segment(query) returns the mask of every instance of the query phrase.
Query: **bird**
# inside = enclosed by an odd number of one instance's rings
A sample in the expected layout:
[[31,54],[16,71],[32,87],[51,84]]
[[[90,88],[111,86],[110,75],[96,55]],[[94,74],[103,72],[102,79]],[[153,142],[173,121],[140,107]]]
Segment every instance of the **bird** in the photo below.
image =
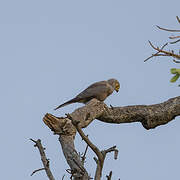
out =
[[67,105],[74,103],[82,103],[86,104],[89,101],[94,98],[100,101],[104,101],[108,96],[112,94],[114,90],[117,92],[119,91],[120,87],[120,83],[115,79],[110,79],[106,81],[101,81],[94,83],[89,86],[75,97],[72,99],[60,105],[53,110],[56,110]]

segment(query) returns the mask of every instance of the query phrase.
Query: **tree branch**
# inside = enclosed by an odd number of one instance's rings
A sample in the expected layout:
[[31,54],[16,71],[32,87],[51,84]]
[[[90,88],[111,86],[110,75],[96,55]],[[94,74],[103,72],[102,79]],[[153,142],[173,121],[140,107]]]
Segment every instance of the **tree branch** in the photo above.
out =
[[95,119],[99,120],[106,123],[113,123],[117,124],[124,123],[140,122],[146,130],[152,129],[158,126],[163,125],[173,120],[176,116],[180,116],[180,96],[172,98],[162,103],[150,105],[139,105],[120,107],[116,107],[110,108],[105,104],[95,99],[93,99],[84,106],[75,110],[72,114],[67,114],[67,117],[56,117],[50,114],[46,114],[43,119],[44,122],[54,133],[59,135],[59,140],[61,144],[65,158],[71,169],[72,174],[77,180],[80,176],[83,180],[90,179],[87,172],[84,167],[79,155],[75,149],[74,144],[74,138],[76,134],[76,128],[80,135],[93,150],[96,154],[99,159],[96,160],[97,164],[97,168],[96,170],[97,174],[96,179],[100,178],[100,173],[102,169],[105,156],[107,152],[114,151],[116,159],[118,151],[113,147],[109,149],[104,151],[100,151],[96,146],[89,141],[87,136],[83,132],[80,128],[85,128],[89,124]]
[[[86,154],[89,146],[87,145],[84,153],[82,157],[81,156],[81,160],[83,164],[84,165],[86,157]],[[87,136],[88,138],[88,135]]]
[[[180,116],[180,96],[177,96],[166,101],[162,103],[151,105],[139,105],[120,107],[116,107],[110,108],[106,106],[106,104],[95,99],[93,99],[83,107],[79,108],[69,115],[76,121],[79,122],[79,126],[82,128],[86,127],[86,116],[91,113],[89,120],[92,122],[95,119],[108,123],[113,123],[117,124],[124,123],[141,122],[144,128],[148,129],[152,129],[158,126],[163,125],[173,120],[176,116]],[[76,128],[72,124],[70,119],[66,118],[59,118],[54,116],[50,114],[46,114],[43,120],[48,127],[56,133],[67,135],[74,135],[75,137],[76,132]],[[91,112],[89,112],[88,108],[89,107]],[[79,120],[77,119],[79,113]]]
[[109,175],[106,175],[107,179],[107,180],[111,180],[112,175],[112,171],[110,171]]
[[[76,128],[78,132],[82,138],[87,144],[94,152],[98,158],[98,160],[95,160],[97,164],[96,172],[95,174],[95,178],[93,179],[98,180],[100,180],[102,175],[102,171],[104,163],[105,158],[107,153],[114,151],[115,151],[117,155],[118,149],[117,151],[116,146],[114,146],[106,150],[102,151],[99,150],[97,146],[96,146],[89,140],[88,136],[86,136],[79,125],[79,122],[75,121],[74,120],[69,113],[68,115],[67,115],[70,120],[71,118],[71,120],[73,124]],[[117,156],[115,156],[115,159],[117,159]]]
[[[153,55],[144,60],[144,62],[145,62],[155,56],[168,56],[165,54],[166,55],[162,54],[158,54],[161,52],[159,51],[156,52],[158,53],[152,54]],[[162,51],[164,47],[168,45],[168,43],[164,44],[161,48]],[[152,47],[151,43],[152,44],[149,40],[149,42]]]
[[41,140],[39,139],[36,141],[32,139],[29,139],[35,143],[34,147],[37,147],[40,153],[42,162],[43,162],[44,168],[39,169],[34,171],[33,172],[31,175],[31,176],[35,173],[41,170],[45,170],[46,174],[49,179],[50,180],[55,180],[50,169],[49,165],[49,161],[46,157],[46,155],[44,151],[44,149],[41,143]]
[[151,105],[139,105],[131,106],[119,107],[115,107],[114,110],[110,109],[109,109],[108,113],[106,110],[102,115],[102,116],[98,118],[100,120],[107,123],[113,123],[117,124],[124,123],[141,122],[143,126],[146,130],[152,129],[158,126],[166,124],[171,121],[177,116],[180,116],[180,96],[177,97],[173,98],[172,98],[162,103]]
[[177,15],[176,18],[177,20],[180,24],[180,19]]
[[96,160],[97,166],[95,176],[94,180],[95,179],[96,180],[100,180],[102,175],[102,171],[104,163],[104,159],[103,155],[100,150],[99,150],[97,146],[95,146],[83,132],[79,125],[78,124],[74,125],[76,126],[78,132],[82,138],[88,145],[91,148],[98,158],[97,162]]
[[[155,50],[158,51],[154,54],[151,54],[153,55],[149,57],[144,60],[144,62],[152,58],[152,57],[159,56],[168,56],[178,59],[180,59],[180,54],[176,54],[172,51],[174,50],[164,51],[163,49],[167,44],[167,43],[161,48],[156,47],[149,41],[150,46]],[[176,39],[176,40],[169,43],[170,44],[174,44],[180,42],[180,37],[179,35],[173,36],[175,35],[171,36],[170,35],[169,39]],[[160,27],[161,26],[156,26],[158,29],[170,32],[180,32],[180,30],[169,29]],[[178,22],[179,24],[180,22],[180,20],[178,16],[176,16],[176,18]]]
[[[180,59],[180,55],[178,54],[176,54],[172,51],[167,51],[163,50],[165,46],[167,46],[168,43],[167,43],[160,48],[159,47],[155,47],[151,42],[150,40],[149,42],[150,46],[155,50],[158,51],[156,53],[144,60],[144,62],[152,58],[152,57],[159,56],[168,56],[178,59]],[[176,42],[171,42],[174,43]],[[158,54],[161,53],[163,54]],[[178,39],[177,41],[179,41]]]
[[157,25],[155,26],[161,30],[172,32],[180,32],[180,30],[175,30],[171,29],[163,28]]
[[90,179],[86,170],[84,167],[79,155],[75,149],[74,144],[74,137],[72,136],[64,135],[60,135],[59,137],[59,141],[61,145],[63,152],[67,162],[71,169],[71,173],[75,180],[80,180],[78,179],[86,180]]
[[40,171],[45,170],[45,168],[41,168],[36,170],[34,170],[31,175],[31,176],[35,174],[35,173]]

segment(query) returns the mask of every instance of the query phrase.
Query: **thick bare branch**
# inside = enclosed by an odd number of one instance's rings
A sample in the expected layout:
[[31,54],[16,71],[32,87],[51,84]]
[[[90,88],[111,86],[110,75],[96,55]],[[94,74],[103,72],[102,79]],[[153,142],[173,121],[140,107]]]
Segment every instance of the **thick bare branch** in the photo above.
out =
[[[94,150],[98,157],[103,160],[96,160],[97,166],[96,172],[102,172],[102,166],[106,153],[103,154],[103,152],[108,152],[113,150],[117,156],[118,151],[114,149],[110,149],[106,151],[101,151],[95,146],[87,140],[87,136],[83,135],[81,129],[87,126],[91,122],[95,119],[97,119],[103,122],[109,123],[113,123],[117,124],[124,123],[140,122],[146,130],[152,129],[158,126],[163,125],[173,120],[176,116],[180,116],[180,96],[172,98],[164,102],[159,104],[149,105],[139,105],[120,107],[116,107],[110,108],[106,106],[107,105],[93,98],[89,103],[82,107],[76,110],[65,118],[61,117],[59,118],[54,116],[50,114],[46,114],[43,120],[48,127],[57,134],[60,134],[59,140],[61,144],[65,157],[71,169],[72,174],[76,177],[75,180],[81,176],[85,179],[89,179],[89,178],[81,160],[80,157],[75,149],[74,144],[74,138],[76,134],[76,128],[82,137],[90,147]],[[96,179],[100,178],[100,173],[97,173]],[[71,120],[73,120],[73,123],[79,125],[75,128]]]
[[[178,97],[172,98],[164,102],[159,104],[149,105],[139,105],[120,107],[116,107],[110,108],[106,106],[107,105],[95,99],[93,99],[86,105],[78,109],[79,116],[79,119],[80,120],[76,119],[81,127],[87,127],[82,125],[86,124],[86,122],[83,121],[87,121],[85,117],[89,114],[88,108],[86,107],[90,107],[92,115],[94,116],[91,116],[91,123],[93,119],[98,119],[101,121],[108,123],[115,123],[117,124],[124,123],[141,122],[146,129],[151,129],[156,127],[167,123],[173,120],[175,117],[180,115],[180,96],[176,96]],[[69,125],[71,121],[71,120],[67,118],[62,118],[58,119],[58,118],[47,113],[43,119],[46,124],[51,128],[53,126],[59,127],[60,128],[55,130],[57,131],[61,131],[61,133],[64,126],[61,127],[62,124],[66,124],[66,122],[61,123],[61,121],[65,120],[69,122]],[[62,133],[69,134],[76,134],[71,132],[73,131],[76,132],[75,127],[71,124],[72,125],[67,126],[71,129],[69,131],[67,130]],[[78,113],[77,115],[73,117],[73,113],[77,111],[75,110],[74,112],[70,114],[73,119],[77,117],[78,117]],[[47,119],[50,115],[51,119]]]
[[[56,117],[50,114],[46,114],[43,119],[44,123],[53,131],[54,131],[54,134],[58,134],[59,136],[59,141],[61,145],[64,155],[68,164],[71,169],[70,173],[71,173],[75,180],[81,178],[79,179],[87,180],[89,179],[88,174],[85,168],[84,167],[80,157],[75,148],[74,144],[74,140],[76,133],[76,129],[72,123],[70,119],[62,117]],[[74,114],[76,112],[75,110]]]
[[73,119],[69,114],[68,116],[72,121],[73,124],[76,128],[78,132],[82,138],[87,144],[94,152],[97,155],[98,159],[97,161],[96,159],[97,166],[96,170],[95,177],[94,179],[96,180],[100,180],[102,175],[102,172],[104,161],[105,156],[103,156],[102,152],[99,150],[97,146],[95,146],[83,132],[80,126],[79,127],[79,122],[73,120]]
[[[84,126],[81,126],[81,125],[87,124],[83,122],[87,120],[83,117],[86,117],[88,113],[90,112],[86,110],[90,107],[92,116],[91,117],[91,123],[93,119],[97,119],[104,122],[109,123],[115,123],[117,124],[124,123],[141,122],[146,129],[151,129],[156,127],[167,123],[173,120],[176,116],[180,116],[180,96],[176,96],[178,97],[172,98],[162,103],[151,105],[139,105],[120,107],[116,107],[110,108],[106,106],[107,105],[95,99],[93,99],[86,105],[78,109],[79,117],[79,124],[83,129]],[[59,119],[56,117],[49,114],[47,114],[43,119],[46,124],[46,122],[47,118],[49,122],[48,126],[51,128],[52,125],[55,126],[54,121],[55,119],[59,121],[56,121],[56,127],[60,127],[61,127],[61,119],[70,122],[72,121],[67,118],[61,118]],[[69,125],[70,130],[68,132],[66,129],[66,133],[68,136],[68,133],[73,134],[72,131],[77,132],[71,128],[73,127],[75,130],[75,128],[71,123],[71,126]],[[74,112],[70,114],[74,120],[73,113],[77,111],[76,110]],[[58,131],[63,131],[60,129],[62,128],[58,129]],[[48,119],[49,116],[51,116],[51,119]],[[64,121],[63,124],[67,124]],[[78,117],[77,113],[76,115],[76,116]]]
[[40,153],[42,162],[43,162],[44,168],[39,169],[34,171],[31,175],[32,175],[37,172],[44,169],[46,173],[48,178],[50,179],[48,180],[55,180],[50,169],[49,164],[49,160],[48,160],[44,151],[44,149],[41,143],[41,140],[39,139],[36,141],[32,139],[29,139],[35,143],[35,145],[33,146],[37,147]]
[[164,102],[159,104],[149,105],[138,105],[132,106],[118,107],[114,107],[114,109],[109,109],[109,111],[104,111],[104,112],[101,117],[97,118],[100,120],[107,123],[113,123],[117,124],[124,123],[141,122],[144,128],[148,129],[152,129],[158,126],[166,124],[171,121],[177,116],[180,116],[180,96],[177,97],[173,98],[172,98]]
[[75,149],[74,144],[74,137],[70,135],[60,135],[59,137],[59,141],[61,145],[63,152],[67,162],[71,169],[71,173],[75,180],[80,180],[78,179],[86,180],[90,179],[86,170],[83,165],[83,162],[81,160],[79,155]]
[[83,132],[80,126],[79,127],[79,123],[75,121],[75,123],[73,119],[69,114],[68,116],[72,121],[73,124],[76,128],[78,132],[82,138],[87,144],[94,152],[97,155],[98,159],[95,158],[95,160],[97,164],[96,172],[95,174],[95,178],[93,179],[98,180],[100,180],[102,175],[102,171],[104,163],[105,158],[107,153],[114,151],[116,155],[114,156],[116,160],[117,159],[117,155],[116,157],[118,150],[117,151],[116,146],[114,146],[106,150],[100,151],[97,146],[95,146]]

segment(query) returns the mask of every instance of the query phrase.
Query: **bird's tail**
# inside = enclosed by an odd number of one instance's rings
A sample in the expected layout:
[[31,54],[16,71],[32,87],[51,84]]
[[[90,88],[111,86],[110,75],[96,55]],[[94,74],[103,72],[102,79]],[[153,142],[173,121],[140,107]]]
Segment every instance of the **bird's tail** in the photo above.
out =
[[76,98],[74,98],[60,105],[53,110],[56,110],[67,105],[78,102],[78,99]]

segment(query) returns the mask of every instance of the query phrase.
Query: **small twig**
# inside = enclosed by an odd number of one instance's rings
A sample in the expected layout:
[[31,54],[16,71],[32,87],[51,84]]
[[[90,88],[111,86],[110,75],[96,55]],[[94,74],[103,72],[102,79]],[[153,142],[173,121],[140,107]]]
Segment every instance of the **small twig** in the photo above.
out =
[[73,119],[70,114],[67,114],[67,116],[72,122],[72,123],[76,128],[78,132],[82,138],[93,151],[96,155],[98,157],[98,161],[96,158],[97,167],[96,169],[95,178],[93,179],[98,180],[100,179],[102,175],[102,171],[104,163],[104,158],[105,158],[101,151],[94,145],[84,133],[81,128],[78,121],[73,120]]
[[180,38],[180,36],[170,36],[169,39],[175,39]]
[[68,118],[72,121],[72,123],[76,128],[78,132],[82,138],[94,152],[97,156],[99,158],[97,159],[102,159],[102,155],[100,150],[89,140],[88,136],[86,136],[82,130],[79,125],[79,122],[78,121],[74,121],[72,117],[71,118],[70,114],[66,114]]
[[180,19],[177,15],[176,17],[178,22],[180,23]]
[[[37,147],[40,153],[41,159],[44,166],[45,167],[38,170],[35,170],[36,172],[44,169],[49,179],[50,180],[55,180],[50,169],[49,165],[49,161],[46,156],[45,151],[44,153],[45,147],[44,149],[41,143],[41,140],[39,139],[36,141],[32,139],[30,139],[31,141],[35,143],[35,145],[33,146]],[[33,172],[32,174],[34,174]]]
[[93,157],[93,158],[96,163],[97,165],[98,163],[98,159],[95,157]]
[[70,169],[66,169],[66,172],[70,174],[72,174],[72,170]]
[[107,179],[107,180],[111,180],[112,175],[112,171],[110,171],[109,175],[106,175]]
[[101,162],[99,163],[103,163],[103,157],[100,150],[94,145],[84,133],[78,124],[75,125],[75,126],[78,132],[82,138],[94,152],[97,156],[99,161]]
[[88,149],[88,145],[87,145],[84,153],[81,159],[82,159],[83,165],[84,163],[86,158],[86,154]]
[[[164,45],[163,46],[161,49],[157,47],[154,46],[151,42],[150,40],[149,42],[150,46],[155,50],[158,51],[158,52],[145,60],[146,61],[151,58],[155,56],[169,56],[173,57],[177,59],[180,59],[180,55],[176,54],[172,51],[170,52],[171,51],[166,51],[162,49],[167,45],[167,43]],[[159,54],[159,53],[163,53],[164,54]]]
[[34,147],[38,146],[37,145],[37,141],[34,140],[30,138],[31,141],[35,143]]
[[45,168],[39,168],[41,169],[34,170],[31,175],[32,176],[37,172],[43,170],[45,170]]
[[79,165],[79,162],[78,164],[74,158],[73,161],[73,162],[79,167],[84,174],[85,170],[84,167]]
[[82,138],[87,144],[94,152],[98,158],[99,159],[95,158],[93,159],[96,161],[97,165],[95,176],[95,180],[99,180],[102,174],[103,164],[104,166],[104,160],[106,156],[107,153],[114,151],[115,153],[114,158],[117,159],[118,149],[117,151],[116,146],[114,146],[106,150],[102,151],[99,150],[98,147],[95,146],[84,133],[81,128],[78,121],[74,121],[72,117],[71,118],[70,114],[67,114],[68,118],[72,121],[72,123],[76,128],[78,132]]
[[[153,55],[144,60],[144,62],[145,62],[155,56],[163,56],[163,54],[159,54],[160,52],[161,51],[156,52],[158,53],[152,54]],[[167,43],[163,45],[160,50],[163,50],[166,45],[167,47],[168,43]],[[152,48],[156,50],[155,48],[150,41],[148,41]]]
[[114,158],[116,161],[118,154],[118,149],[117,151],[116,146],[114,146],[112,147],[102,151],[102,153],[104,156],[105,157],[107,153],[114,152]]
[[156,26],[156,27],[162,30],[172,32],[180,32],[180,30],[176,30],[163,28],[157,25]]
[[116,160],[118,155],[118,151],[119,152],[116,148],[114,151],[114,159]]
[[174,44],[178,42],[180,42],[180,39],[172,42],[170,42],[170,44]]
[[65,174],[64,174],[62,178],[62,180],[64,180]]
[[180,61],[174,60],[173,58],[173,62],[178,63],[180,63]]
[[170,55],[164,54],[159,54],[161,53],[157,54],[153,54],[153,56],[168,56]]

